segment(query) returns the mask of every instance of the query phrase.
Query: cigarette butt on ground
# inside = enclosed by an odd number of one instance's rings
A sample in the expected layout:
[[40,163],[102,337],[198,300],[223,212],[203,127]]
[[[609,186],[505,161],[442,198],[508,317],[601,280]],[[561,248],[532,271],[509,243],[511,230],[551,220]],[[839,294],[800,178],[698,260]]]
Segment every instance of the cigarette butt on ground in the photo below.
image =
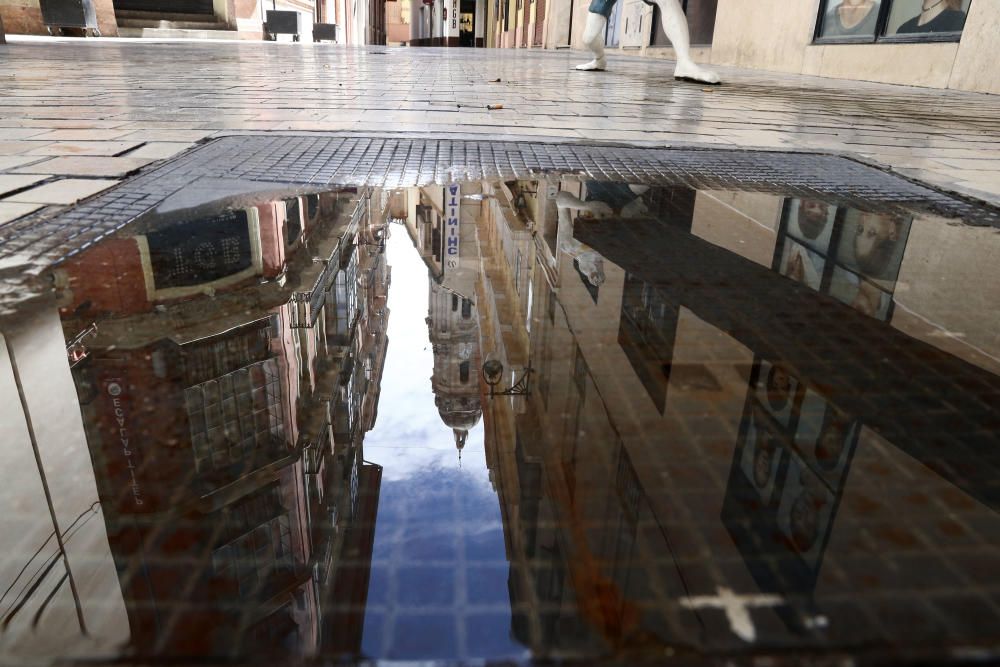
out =
[[487,105],[486,109],[491,110],[499,110],[504,108],[502,104],[497,104],[495,105]]

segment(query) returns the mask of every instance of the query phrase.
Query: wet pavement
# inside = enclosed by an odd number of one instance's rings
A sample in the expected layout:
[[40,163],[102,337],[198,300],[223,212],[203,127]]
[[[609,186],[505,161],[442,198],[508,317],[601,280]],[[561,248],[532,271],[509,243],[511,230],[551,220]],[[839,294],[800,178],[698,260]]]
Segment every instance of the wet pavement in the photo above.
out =
[[197,181],[135,214],[102,198],[105,216],[127,222],[45,265],[35,279],[51,286],[3,321],[3,552],[0,556],[0,662],[15,664],[76,660],[253,662],[349,660],[473,662],[715,662],[737,659],[963,662],[994,660],[1000,647],[1000,448],[1000,339],[995,212],[923,190],[890,198],[891,189],[828,186],[797,167],[798,182],[745,184],[672,171],[654,184],[609,179],[570,171],[412,187],[244,185],[239,192]]
[[0,224],[48,206],[60,206],[104,189],[147,164],[174,156],[203,138],[248,132],[336,132],[446,139],[525,140],[829,152],[853,156],[948,189],[996,202],[1000,199],[1000,112],[994,96],[724,68],[724,86],[712,87],[673,81],[671,62],[612,55],[610,71],[596,74],[573,71],[581,53],[523,50],[378,49],[262,43],[235,44],[102,39],[98,41],[12,36],[0,59]]

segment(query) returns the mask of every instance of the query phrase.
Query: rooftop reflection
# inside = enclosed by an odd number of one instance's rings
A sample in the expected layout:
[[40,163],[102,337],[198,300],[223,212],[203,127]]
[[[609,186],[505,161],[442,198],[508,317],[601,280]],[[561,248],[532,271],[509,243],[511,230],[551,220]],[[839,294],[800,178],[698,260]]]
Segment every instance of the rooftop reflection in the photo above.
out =
[[[876,203],[606,182],[551,175],[523,181],[459,183],[394,191],[351,188],[160,212],[74,257],[57,268],[58,303],[29,311],[4,329],[3,407],[7,553],[0,567],[0,651],[11,662],[56,658],[498,660],[663,658],[842,650],[895,659],[951,660],[995,647],[1000,616],[998,420],[994,406],[1000,387],[997,230]],[[487,358],[504,364],[503,388],[530,373],[527,395],[493,395],[480,370]]]

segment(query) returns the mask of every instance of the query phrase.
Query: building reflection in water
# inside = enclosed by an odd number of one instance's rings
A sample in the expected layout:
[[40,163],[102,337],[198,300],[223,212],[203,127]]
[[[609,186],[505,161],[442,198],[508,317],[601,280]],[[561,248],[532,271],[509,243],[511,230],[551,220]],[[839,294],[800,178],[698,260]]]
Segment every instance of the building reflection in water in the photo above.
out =
[[62,267],[73,297],[61,310],[67,332],[98,320],[98,332],[86,341],[86,357],[73,368],[108,535],[128,619],[130,651],[137,655],[226,655],[360,651],[361,618],[338,613],[337,600],[364,600],[369,559],[382,468],[364,461],[362,439],[376,419],[380,375],[385,356],[389,272],[384,259],[387,207],[380,193],[343,191],[293,197],[192,220],[147,219],[126,234],[81,254]]
[[[48,548],[41,577],[10,576],[19,595],[3,625],[22,629],[28,612],[82,636],[84,625],[102,627],[109,646],[127,640],[129,656],[277,655],[467,659],[524,657],[519,645],[541,658],[643,657],[758,648],[879,648],[922,651],[994,641],[997,616],[998,424],[989,397],[1000,393],[995,232],[898,207],[773,194],[640,186],[549,176],[533,180],[302,195],[206,215],[151,218],[66,262],[59,277],[69,287],[61,310],[82,416],[66,458],[88,482],[55,465],[51,435],[41,429],[34,458],[9,462],[45,468],[53,500],[31,520],[57,535],[87,534]],[[428,411],[450,431],[464,469],[446,469],[432,450],[422,464],[393,433],[374,430],[387,354],[389,268],[384,251],[390,228],[409,236],[429,279],[425,328],[405,325],[406,349],[429,343],[433,368],[428,392],[400,395],[380,407],[404,437],[435,438],[398,419]],[[479,370],[487,358],[504,364],[501,390],[529,372],[528,394],[491,396]],[[84,585],[66,587],[79,544]],[[50,372],[46,392],[72,389]],[[63,352],[60,334],[38,342]]]
[[[595,650],[579,637],[600,637],[606,650],[740,647],[752,636],[777,645],[913,645],[913,624],[930,633],[922,649],[937,647],[944,638],[990,638],[989,623],[966,623],[998,581],[983,569],[983,545],[996,537],[996,420],[979,390],[996,390],[1000,340],[973,304],[996,303],[995,281],[969,281],[969,271],[993,271],[981,242],[996,250],[996,233],[932,218],[764,194],[598,184],[566,179],[503,184],[484,219],[484,293],[497,296],[483,308],[484,350],[500,349],[537,370],[531,398],[490,402],[485,416],[504,477],[498,481],[508,535],[524,586],[511,592],[537,602],[519,637],[536,650]],[[751,631],[737,628],[725,610],[727,594],[750,615]],[[583,268],[588,252],[600,255],[599,276]],[[948,583],[926,581],[940,567]]]
[[[408,219],[407,227],[415,246],[428,268],[429,291],[427,325],[434,358],[432,385],[436,406],[443,423],[453,430],[456,445],[460,456],[471,429],[479,423],[482,413],[480,397],[479,369],[482,362],[479,347],[478,315],[474,301],[480,262],[475,223],[480,206],[462,198],[463,188],[458,183],[445,187],[432,187],[413,189],[405,193],[407,204],[412,201],[414,216]],[[466,195],[480,188],[465,186]]]

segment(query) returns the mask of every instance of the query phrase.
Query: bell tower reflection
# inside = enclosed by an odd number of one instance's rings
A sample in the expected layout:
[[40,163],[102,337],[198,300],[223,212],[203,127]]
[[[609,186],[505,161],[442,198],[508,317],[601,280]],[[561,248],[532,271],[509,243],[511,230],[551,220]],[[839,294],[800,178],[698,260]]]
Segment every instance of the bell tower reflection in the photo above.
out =
[[456,445],[460,458],[470,430],[478,424],[482,415],[478,377],[480,362],[478,321],[475,307],[468,297],[460,296],[431,279],[429,289],[429,314],[427,319],[430,339],[434,357],[432,384],[437,409],[444,424],[453,430]]

